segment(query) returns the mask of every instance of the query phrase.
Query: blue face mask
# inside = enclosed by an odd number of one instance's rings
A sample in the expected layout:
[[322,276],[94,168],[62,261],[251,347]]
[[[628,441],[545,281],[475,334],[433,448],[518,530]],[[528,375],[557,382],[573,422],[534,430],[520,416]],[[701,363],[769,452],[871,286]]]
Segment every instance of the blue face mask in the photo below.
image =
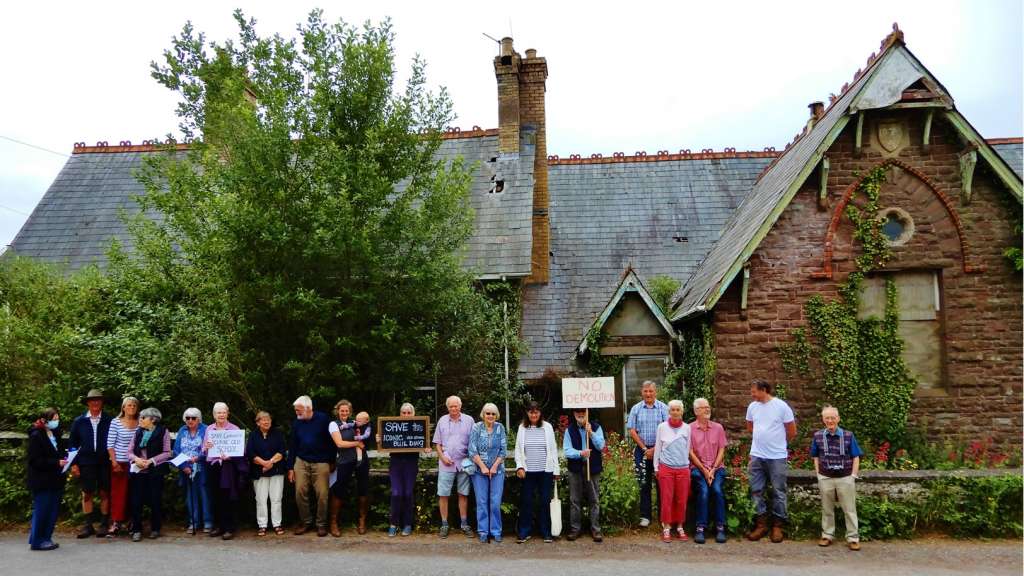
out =
[[48,429],[51,430],[55,430],[58,428],[59,424],[59,420],[51,420],[46,423]]

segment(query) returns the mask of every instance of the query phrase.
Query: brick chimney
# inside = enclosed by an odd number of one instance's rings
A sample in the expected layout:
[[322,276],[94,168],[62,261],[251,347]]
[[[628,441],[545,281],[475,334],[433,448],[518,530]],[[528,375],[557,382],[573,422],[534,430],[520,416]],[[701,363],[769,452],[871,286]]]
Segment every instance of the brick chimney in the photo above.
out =
[[[498,91],[499,141],[499,152],[503,154],[519,154],[522,137],[534,137],[534,184],[533,201],[532,270],[525,283],[545,283],[549,281],[550,258],[550,228],[548,212],[549,202],[546,139],[545,100],[547,69],[546,59],[538,57],[534,49],[526,49],[526,57],[522,58],[514,49],[512,37],[502,38],[500,53],[494,60]],[[524,126],[534,130],[523,131]]]

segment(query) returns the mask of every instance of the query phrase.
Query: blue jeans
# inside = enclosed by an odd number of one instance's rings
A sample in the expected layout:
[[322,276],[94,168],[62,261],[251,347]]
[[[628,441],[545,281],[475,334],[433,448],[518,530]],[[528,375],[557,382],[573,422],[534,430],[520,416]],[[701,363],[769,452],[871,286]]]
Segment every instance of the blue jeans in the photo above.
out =
[[501,505],[505,475],[504,470],[500,468],[499,473],[489,477],[483,474],[478,469],[472,477],[476,506],[477,528],[478,534],[483,535],[499,536],[502,534]]
[[639,504],[640,510],[640,516],[643,518],[652,519],[652,487],[656,491],[658,500],[660,501],[660,489],[656,480],[653,465],[653,460],[645,459],[643,450],[638,447],[634,447],[634,471],[640,486]]
[[787,478],[788,462],[786,458],[776,459],[764,459],[751,456],[748,468],[751,498],[755,506],[756,515],[761,516],[767,514],[767,504],[764,494],[766,487],[766,482],[770,481],[773,493],[772,504],[772,514],[780,520],[784,521],[788,520],[787,511]]
[[206,482],[206,475],[204,470],[200,469],[191,481],[187,476],[182,478],[188,515],[188,524],[197,530],[213,527],[213,517]]
[[50,542],[58,516],[63,489],[59,490],[44,490],[33,492],[33,511],[30,530],[29,543],[32,548],[36,548]]
[[713,518],[715,526],[724,526],[726,506],[723,488],[727,474],[725,468],[719,468],[714,472],[712,484],[709,486],[703,474],[697,466],[691,466],[691,492],[695,493],[696,503],[696,527],[704,527],[708,526],[708,514],[709,498],[713,506]]
[[518,534],[520,538],[524,538],[532,532],[534,509],[537,492],[539,492],[541,510],[539,516],[540,531],[544,538],[551,538],[550,502],[552,497],[553,481],[553,474],[549,472],[526,472],[522,485],[519,511]]

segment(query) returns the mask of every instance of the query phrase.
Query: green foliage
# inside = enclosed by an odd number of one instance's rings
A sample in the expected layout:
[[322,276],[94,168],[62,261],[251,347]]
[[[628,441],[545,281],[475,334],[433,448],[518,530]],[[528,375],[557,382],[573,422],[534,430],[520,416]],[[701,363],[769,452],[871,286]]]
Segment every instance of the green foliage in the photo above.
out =
[[614,355],[601,355],[600,350],[603,345],[606,338],[605,334],[601,329],[594,327],[587,333],[587,357],[586,364],[588,373],[593,376],[616,376],[621,375],[623,367],[627,357]]
[[668,315],[670,311],[672,297],[679,289],[681,285],[680,281],[668,275],[655,275],[649,279],[647,289],[651,296],[665,314]]
[[704,397],[714,408],[715,398],[715,381],[716,359],[714,345],[714,333],[709,322],[701,321],[689,325],[682,329],[681,361],[679,365],[670,367],[665,378],[665,385],[659,389],[659,397],[666,401],[670,399],[680,399],[684,402],[685,419],[695,418],[692,407],[693,401],[697,398]]
[[637,520],[637,508],[639,504],[639,487],[634,472],[633,443],[614,432],[610,432],[606,439],[606,449],[602,461],[604,470],[601,475],[600,484],[600,501],[602,525],[606,531],[614,531],[614,529],[631,527]]
[[850,202],[845,213],[854,225],[853,237],[862,247],[856,260],[857,268],[839,287],[840,299],[828,302],[820,295],[812,295],[805,304],[805,312],[814,344],[809,343],[805,329],[792,330],[792,341],[779,347],[784,370],[806,377],[812,376],[812,358],[820,369],[823,392],[826,400],[840,409],[845,425],[865,440],[877,443],[899,439],[904,434],[915,382],[902,358],[903,343],[898,333],[898,297],[895,283],[889,278],[886,283],[886,304],[883,318],[858,319],[860,295],[865,274],[882,266],[890,259],[891,253],[877,214],[880,188],[886,177],[886,169],[882,166],[865,176],[857,191],[866,198],[862,207]]
[[1020,538],[1022,534],[1022,518],[1024,481],[1018,473],[1002,476],[972,478],[960,477],[949,478],[933,483],[925,509],[925,518],[931,524],[943,527],[952,534],[962,537],[974,537],[979,536]]

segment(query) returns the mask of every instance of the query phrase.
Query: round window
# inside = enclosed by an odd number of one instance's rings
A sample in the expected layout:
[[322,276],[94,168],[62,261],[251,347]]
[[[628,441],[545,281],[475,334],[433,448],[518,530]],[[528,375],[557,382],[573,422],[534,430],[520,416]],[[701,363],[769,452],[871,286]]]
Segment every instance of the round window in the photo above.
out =
[[892,207],[883,209],[879,213],[879,219],[881,223],[881,230],[883,234],[888,240],[890,245],[897,246],[904,244],[913,236],[914,230],[914,222],[908,213],[904,210],[899,208]]

